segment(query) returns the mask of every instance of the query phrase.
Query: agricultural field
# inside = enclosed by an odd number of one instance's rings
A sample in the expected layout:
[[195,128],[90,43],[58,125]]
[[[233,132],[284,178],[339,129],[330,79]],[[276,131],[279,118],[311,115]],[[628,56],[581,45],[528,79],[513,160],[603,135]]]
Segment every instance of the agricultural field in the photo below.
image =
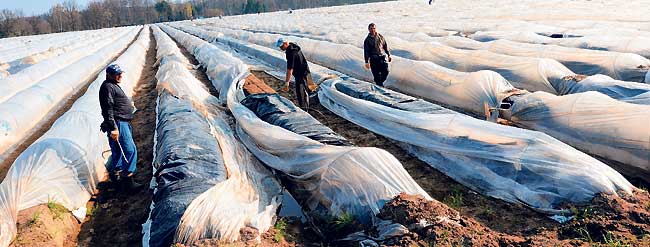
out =
[[[222,17],[0,39],[0,246],[611,246],[650,246],[650,73],[650,18],[645,1],[532,1],[406,0]],[[120,88],[137,109],[130,124],[137,151],[137,171],[131,178],[143,187],[124,189],[110,181],[106,166],[111,156],[107,134],[99,131],[103,120],[98,95],[110,64],[118,64],[124,71]],[[388,75],[382,86],[376,84],[364,60],[364,41],[373,22],[389,48]],[[279,39],[299,46],[310,66],[307,87],[285,87],[287,61]],[[309,101],[309,106],[298,107],[298,95]]]

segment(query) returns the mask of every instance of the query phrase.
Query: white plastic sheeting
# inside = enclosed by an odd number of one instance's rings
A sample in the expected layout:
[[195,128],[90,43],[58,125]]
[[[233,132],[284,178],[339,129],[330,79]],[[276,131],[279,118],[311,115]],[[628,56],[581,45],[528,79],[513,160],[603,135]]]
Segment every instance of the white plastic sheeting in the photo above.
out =
[[[482,115],[486,114],[486,105],[491,108],[497,108],[501,101],[513,93],[514,87],[505,79],[494,71],[460,72],[443,67],[427,61],[418,61],[395,57],[390,65],[391,72],[384,84],[390,88],[396,88],[400,91],[466,110]],[[297,42],[308,60],[325,66],[365,81],[372,81],[372,75],[370,71],[364,68],[363,50],[352,45],[338,44],[322,41],[317,41],[295,37],[291,40]],[[224,34],[245,41],[269,47],[274,47],[275,41],[282,35],[244,32],[222,29]],[[184,26],[182,28],[191,32],[193,28]],[[202,30],[194,28],[195,33]],[[218,38],[218,33],[211,33]]]
[[39,82],[83,58],[89,56],[100,49],[115,43],[120,40],[129,35],[133,36],[139,30],[135,28],[113,29],[113,36],[101,40],[82,49],[75,49],[60,56],[51,58],[29,67],[17,73],[0,80],[0,102],[5,101],[19,92]]
[[101,36],[108,32],[111,32],[114,28],[110,29],[94,30],[61,33],[24,37],[18,37],[24,40],[0,47],[0,63],[4,62],[8,62],[26,57],[30,55],[61,47],[72,45],[77,42],[88,38]]
[[515,42],[507,40],[496,40],[488,42],[479,42],[467,38],[457,37],[434,38],[435,40],[450,46],[462,49],[483,50],[488,50],[497,53],[518,56],[548,58],[556,60],[563,64],[576,73],[587,75],[603,74],[619,80],[639,82],[648,82],[650,71],[650,60],[635,54],[581,49],[551,45],[531,44]]
[[[548,95],[535,101],[525,100],[525,97],[512,97],[508,103],[512,104],[513,113],[505,117],[521,115],[510,119],[532,129],[539,130],[575,147],[646,171],[650,171],[650,129],[648,125],[650,121],[650,106],[630,104],[618,101],[596,92],[590,92],[559,96],[538,92],[533,95]],[[433,63],[397,58],[393,58],[392,71],[385,83],[388,87],[395,88],[402,92],[456,107],[482,115],[499,108],[504,99],[516,94],[530,95],[518,91],[498,74],[488,71],[465,73],[437,67]],[[298,38],[293,38],[301,47],[307,59],[342,72],[358,79],[370,81],[372,76],[363,67],[362,49],[351,46]],[[224,30],[223,34],[246,41],[274,48],[274,42],[280,35]],[[577,99],[588,99],[593,98],[593,104],[575,104]],[[203,35],[218,37],[219,33],[203,31]],[[201,33],[200,29],[184,26],[187,30]],[[598,131],[597,128],[607,128],[607,131]]]
[[514,41],[527,43],[546,44],[552,44],[561,46],[597,50],[602,50],[637,54],[650,59],[650,37],[621,37],[613,36],[591,37],[563,38],[552,38],[527,31],[519,32],[497,31],[486,31],[484,32],[478,32],[470,36],[473,39],[479,41],[488,41],[500,39],[504,39]]
[[[361,222],[373,222],[383,204],[401,192],[423,195],[426,199],[431,199],[409,175],[398,160],[389,153],[378,148],[344,147],[326,145],[263,121],[239,102],[244,98],[242,87],[244,82],[243,78],[248,75],[248,68],[241,61],[224,51],[210,45],[215,55],[221,59],[206,62],[216,62],[233,66],[229,68],[225,66],[215,67],[196,57],[208,70],[217,69],[213,75],[218,75],[222,78],[235,78],[230,84],[216,83],[219,91],[227,91],[227,104],[237,121],[237,132],[241,140],[259,159],[272,168],[288,176],[294,185],[299,186],[308,199],[302,206],[307,209],[314,210],[319,207],[325,207],[330,215],[339,216],[344,213],[353,216]],[[176,31],[177,35],[185,35],[197,43],[209,44],[199,39]],[[165,27],[171,33],[175,33],[171,28]]]
[[[49,49],[32,53],[25,56],[6,63],[8,67],[4,69],[10,74],[16,74],[24,69],[47,59],[80,49],[85,49],[86,53],[91,53],[102,47],[98,44],[102,40],[107,39],[112,35],[116,35],[120,29],[116,29],[114,30],[106,30],[106,32],[89,33],[84,33],[75,37],[71,36],[69,40],[62,44],[52,44]],[[120,28],[123,30],[126,28]]]
[[[480,50],[461,50],[435,42],[409,42],[396,37],[384,35],[392,55],[415,60],[430,61],[438,65],[454,70],[466,72],[473,72],[483,70],[491,70],[500,74],[515,87],[532,91],[542,91],[554,94],[559,94],[557,88],[566,88],[565,84],[569,82],[566,77],[576,74],[555,60],[543,58],[516,57]],[[362,48],[365,34],[361,33],[356,35],[345,32],[330,32],[326,37],[314,36],[325,40],[338,43],[349,44]]]
[[[563,202],[587,202],[595,195],[601,192],[613,194],[620,189],[630,192],[631,186],[619,173],[597,160],[543,133],[495,124],[469,117],[417,99],[346,77],[313,64],[310,68],[315,79],[323,81],[320,85],[319,96],[321,104],[341,117],[379,134],[400,142],[400,146],[442,172],[473,189],[494,197],[515,203],[521,203],[541,211],[555,212]],[[245,44],[225,37],[218,40],[238,51],[258,58],[278,69],[284,68],[285,63],[284,58],[279,51],[250,44]],[[375,102],[343,93],[337,89],[337,84],[343,84],[347,87],[361,89],[354,93],[367,94],[369,98],[383,102]],[[391,102],[401,104],[410,110],[400,109],[386,104]],[[400,95],[398,99],[391,99],[396,95]],[[329,79],[333,74],[337,78]]]
[[[636,167],[646,172],[650,172],[650,113],[650,105],[640,105],[621,102],[596,92],[589,92],[560,96],[556,96],[543,92],[537,92],[529,94],[512,96],[513,106],[505,116],[517,124],[546,133],[566,143],[590,153]],[[633,176],[647,176],[642,174],[629,174]]]
[[61,103],[71,95],[84,86],[83,84],[91,79],[95,76],[94,72],[100,70],[116,56],[120,52],[125,49],[138,33],[138,29],[133,29],[129,34],[124,36],[98,51],[79,60],[73,64],[63,69],[32,86],[14,95],[10,98],[0,104],[0,153],[4,153],[22,140],[37,126],[39,122],[61,106]]
[[[54,123],[50,130],[27,148],[16,160],[11,167],[6,177],[0,186],[0,246],[8,246],[16,232],[16,219],[19,211],[28,208],[51,201],[58,202],[70,210],[75,210],[75,216],[83,218],[85,214],[86,204],[96,189],[97,183],[105,177],[105,161],[101,153],[109,149],[106,134],[99,131],[99,126],[103,120],[98,98],[99,89],[105,78],[105,72],[101,72],[89,87],[85,94],[76,101],[69,110]],[[149,33],[145,30],[141,34],[136,42],[122,55],[114,62],[126,69],[121,86],[127,94],[131,95],[136,82],[140,75],[145,62],[145,53],[149,44]]]
[[[211,130],[211,135],[204,138],[216,142],[218,149],[204,151],[216,153],[220,160],[212,160],[216,170],[223,170],[226,175],[225,180],[217,182],[213,186],[191,198],[184,198],[195,194],[175,195],[183,198],[175,200],[190,200],[182,212],[182,217],[175,222],[156,222],[156,214],[170,214],[169,204],[173,199],[161,197],[159,204],[152,203],[152,215],[145,226],[144,246],[156,245],[166,241],[159,239],[152,241],[150,233],[161,232],[157,228],[172,224],[175,231],[172,241],[189,245],[198,240],[208,238],[216,238],[223,241],[232,242],[240,239],[240,228],[253,227],[263,234],[272,226],[275,215],[281,201],[281,187],[270,172],[236,139],[227,121],[225,112],[220,108],[218,99],[210,94],[200,81],[193,76],[187,68],[191,65],[173,41],[158,28],[154,26],[154,32],[158,45],[157,57],[160,64],[157,74],[159,93],[157,111],[159,115],[161,107],[171,107],[172,112],[167,112],[165,116],[170,118],[162,122],[158,118],[156,136],[163,137],[170,134],[169,130],[176,126],[159,126],[171,123],[179,123],[173,121],[173,111],[182,112],[196,112],[204,118],[204,122],[192,123],[200,125],[207,124],[207,129]],[[179,156],[175,158],[161,157],[154,160],[158,161],[168,159],[175,164],[168,168],[162,163],[154,163],[158,182],[155,193],[162,192],[161,188],[172,186],[176,189],[182,188],[184,182],[186,187],[191,188],[196,185],[187,182],[189,177],[201,177],[202,170],[193,170],[166,183],[160,183],[170,179],[161,177],[165,170],[184,165],[189,167],[193,161]],[[161,149],[181,153],[186,148],[198,150],[209,148],[200,142],[191,143],[169,142],[181,136],[159,139],[156,144],[156,154]],[[179,101],[190,102],[191,109],[185,109],[180,105],[159,105],[163,103],[172,104],[177,101],[162,102],[160,96],[167,94]],[[164,195],[155,197],[174,196],[168,190]],[[159,133],[158,130],[164,130],[169,133]],[[162,211],[157,209],[163,205]]]

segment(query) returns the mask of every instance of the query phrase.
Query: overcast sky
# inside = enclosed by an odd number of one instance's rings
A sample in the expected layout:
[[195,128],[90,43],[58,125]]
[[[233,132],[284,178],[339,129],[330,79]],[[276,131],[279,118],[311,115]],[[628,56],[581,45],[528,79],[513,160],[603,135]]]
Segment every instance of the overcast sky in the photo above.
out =
[[[35,15],[39,15],[47,12],[55,4],[64,2],[64,0],[0,0],[0,9],[8,9],[12,10],[17,9],[22,9],[26,16]],[[82,9],[86,7],[86,4],[91,0],[76,0]]]

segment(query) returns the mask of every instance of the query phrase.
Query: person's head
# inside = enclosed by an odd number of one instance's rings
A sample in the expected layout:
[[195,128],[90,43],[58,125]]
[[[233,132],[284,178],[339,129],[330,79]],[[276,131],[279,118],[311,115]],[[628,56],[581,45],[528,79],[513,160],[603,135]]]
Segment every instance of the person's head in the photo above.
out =
[[125,72],[116,64],[110,64],[106,69],[106,75],[107,79],[111,79],[117,81],[117,82],[121,82],[123,72]]
[[285,51],[289,45],[289,42],[283,39],[284,38],[279,38],[276,43],[277,44],[275,45],[283,51]]
[[368,30],[369,32],[372,36],[376,35],[377,31],[376,33],[376,25],[374,23],[370,23],[368,26]]

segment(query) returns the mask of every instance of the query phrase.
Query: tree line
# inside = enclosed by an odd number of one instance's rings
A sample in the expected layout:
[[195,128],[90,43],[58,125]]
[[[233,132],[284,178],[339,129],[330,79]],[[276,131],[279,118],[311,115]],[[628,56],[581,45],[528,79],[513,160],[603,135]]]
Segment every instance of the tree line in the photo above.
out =
[[184,0],[178,1],[156,0],[93,0],[84,8],[75,0],[67,0],[62,3],[52,6],[47,13],[35,16],[26,16],[22,10],[14,10],[4,9],[0,10],[0,38],[29,35],[34,35],[61,32],[87,30],[121,26],[138,25],[160,22],[215,17],[219,16],[269,12],[273,11],[320,7],[386,1],[384,0]]

